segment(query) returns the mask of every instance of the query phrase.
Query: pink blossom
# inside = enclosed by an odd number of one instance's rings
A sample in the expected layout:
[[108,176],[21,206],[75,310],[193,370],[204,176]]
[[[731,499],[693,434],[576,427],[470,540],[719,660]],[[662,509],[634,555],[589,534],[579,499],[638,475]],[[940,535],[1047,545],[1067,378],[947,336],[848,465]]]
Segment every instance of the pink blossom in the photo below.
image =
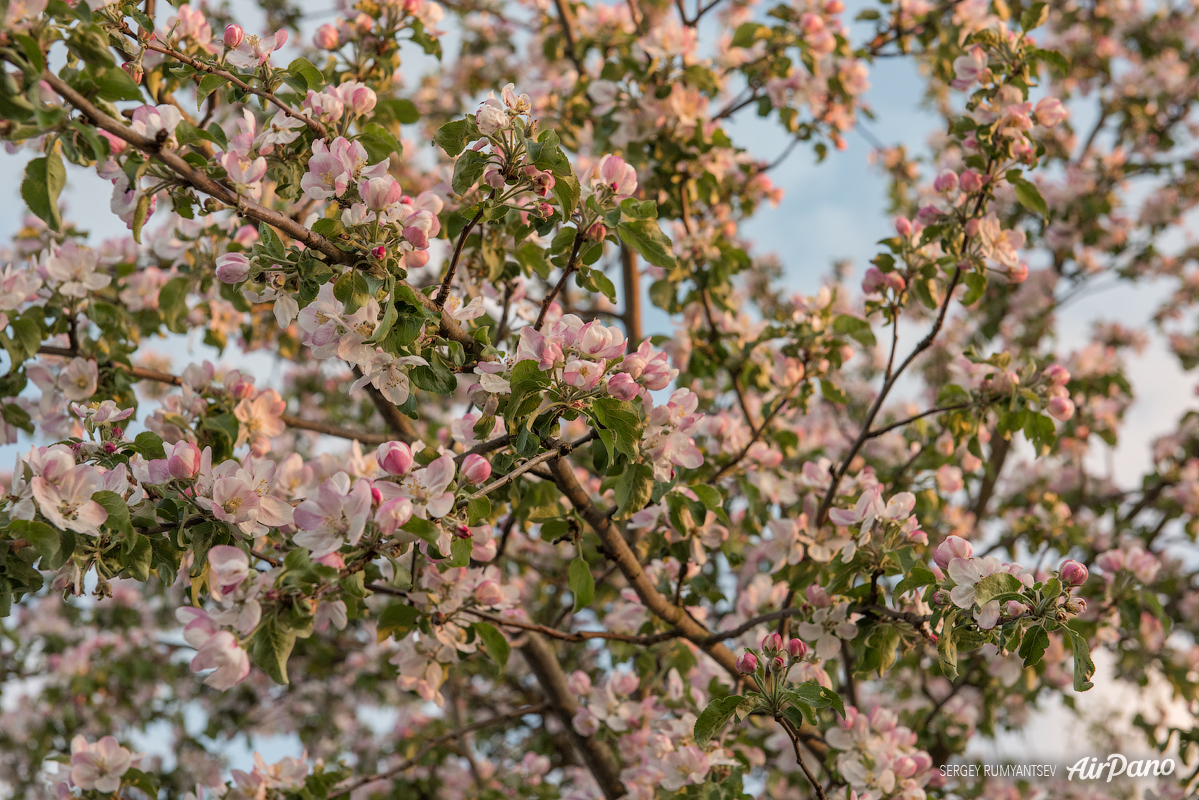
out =
[[465,481],[472,484],[481,484],[485,482],[491,474],[491,465],[483,456],[476,454],[471,454],[466,456],[462,464],[461,474]]
[[339,472],[322,483],[314,497],[310,497],[295,508],[294,523],[302,532],[294,536],[296,543],[310,550],[314,558],[335,552],[346,542],[355,546],[361,537],[372,506],[371,487],[368,481],[360,480],[352,484],[349,476],[344,472]]
[[108,513],[104,507],[92,500],[92,496],[103,489],[103,477],[97,469],[88,465],[75,465],[66,470],[57,484],[48,482],[45,477],[37,476],[32,479],[31,488],[41,513],[57,528],[93,535],[98,534],[100,525],[108,519]]
[[[285,30],[279,29],[272,38],[260,38],[254,35],[245,36],[226,56],[227,61],[231,64],[242,69],[255,70],[269,61],[272,52],[279,49],[286,43],[288,35]],[[229,39],[229,31],[227,27],[226,32],[226,44]]]
[[950,535],[934,550],[933,557],[935,563],[942,569],[948,569],[950,562],[956,558],[969,559],[973,553],[973,547],[970,542],[956,535]]
[[314,36],[314,45],[318,48],[324,50],[335,50],[339,44],[339,35],[336,27],[329,24],[322,24],[317,30]]
[[238,47],[243,41],[245,37],[244,30],[240,25],[231,24],[226,27],[223,36],[223,43],[226,48],[234,49]]
[[410,449],[407,444],[392,441],[381,444],[376,450],[376,460],[380,467],[390,475],[401,476],[407,473],[413,464],[413,457]]
[[208,553],[208,562],[210,570],[209,586],[213,599],[218,600],[235,590],[250,575],[249,560],[245,552],[238,548],[226,545],[219,545],[211,548]]
[[92,790],[106,794],[117,792],[121,785],[121,778],[142,756],[133,754],[121,746],[113,736],[106,736],[93,744],[89,744],[83,736],[77,735],[71,741],[71,780],[76,786],[85,791]]

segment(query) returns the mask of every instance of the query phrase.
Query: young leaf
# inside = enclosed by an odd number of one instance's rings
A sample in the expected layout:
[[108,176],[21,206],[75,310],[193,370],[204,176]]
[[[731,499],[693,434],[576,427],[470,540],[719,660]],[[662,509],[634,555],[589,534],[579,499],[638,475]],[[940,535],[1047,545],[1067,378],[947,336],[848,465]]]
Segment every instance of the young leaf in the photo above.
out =
[[65,169],[57,147],[52,147],[45,157],[31,160],[27,165],[20,189],[22,197],[32,212],[44,221],[53,231],[60,231],[62,221],[57,201],[65,184]]
[[502,632],[490,624],[483,622],[477,622],[472,625],[476,635],[480,640],[488,656],[503,670],[506,666],[510,652],[510,645]]
[[701,747],[705,747],[733,716],[745,698],[738,695],[731,695],[724,698],[713,700],[698,717],[695,723],[693,733],[696,744]]
[[582,609],[588,607],[594,598],[595,587],[592,573],[586,560],[580,557],[573,560],[568,569],[568,585],[574,597],[574,612],[576,613]]

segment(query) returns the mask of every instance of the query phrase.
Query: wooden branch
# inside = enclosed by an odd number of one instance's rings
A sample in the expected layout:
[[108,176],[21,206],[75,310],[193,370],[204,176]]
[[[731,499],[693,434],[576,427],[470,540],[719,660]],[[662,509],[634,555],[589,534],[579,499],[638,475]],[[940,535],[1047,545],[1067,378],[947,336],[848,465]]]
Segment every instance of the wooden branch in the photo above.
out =
[[[143,136],[101,110],[57,76],[46,69],[42,78],[65,100],[84,114],[98,127],[125,141],[164,164],[194,188],[237,210],[238,215],[271,225],[306,247],[322,254],[333,263],[354,267],[360,260],[357,254],[341,250],[331,241],[309,229],[287,215],[260,205],[243,197],[234,189],[215,180],[195,168],[176,152],[163,148],[159,141]],[[483,345],[475,339],[449,314],[438,308],[433,300],[414,288],[413,295],[425,308],[440,315],[439,336],[459,342],[471,354],[482,360],[493,360],[495,356],[483,353]],[[397,286],[411,286],[403,281],[397,281]]]
[[539,314],[534,325],[534,330],[539,331],[543,325],[549,308],[553,301],[564,288],[569,278],[574,271],[576,266],[580,248],[585,235],[583,231],[577,228],[568,262],[559,281],[552,290],[543,300]]
[[[358,440],[361,444],[378,445],[394,439],[393,435],[371,433],[347,428],[329,423],[305,420],[297,416],[289,414],[281,414],[280,418],[287,426],[350,440]],[[123,371],[140,380],[149,380],[176,386],[182,386],[182,379],[177,376],[149,368],[127,365],[120,362],[110,362],[106,365]],[[70,349],[51,346],[41,346],[38,353],[66,358],[84,357],[80,354]]]
[[[597,534],[607,549],[607,554],[617,565],[644,605],[653,613],[679,630],[684,637],[695,643],[738,680],[745,678],[736,670],[736,655],[721,642],[711,642],[712,632],[688,614],[684,608],[673,604],[658,591],[631,549],[606,513],[594,504],[575,476],[569,463],[562,458],[550,462],[550,469],[559,488]],[[814,726],[805,725],[800,733],[813,751],[821,758],[829,751],[827,745]]]
[[677,630],[642,636],[630,634],[623,634],[606,631],[589,631],[569,632],[543,625],[518,621],[474,609],[463,609],[467,613],[501,626],[535,632],[559,640],[574,643],[580,643],[595,639],[618,641],[638,645],[651,645],[677,638],[681,635]]
[[628,351],[631,352],[637,348],[643,338],[640,284],[636,252],[622,243],[620,253],[622,269],[624,310],[621,315],[628,340]]
[[511,482],[521,475],[548,461],[570,453],[576,448],[593,440],[598,435],[594,431],[574,442],[563,442],[554,446],[549,450],[530,459],[463,500],[458,505],[463,506],[474,500],[485,496]]
[[565,728],[587,767],[595,779],[607,800],[617,800],[625,795],[625,789],[620,779],[620,764],[606,743],[596,735],[584,736],[575,731],[573,718],[578,709],[575,697],[567,685],[566,677],[551,646],[539,633],[529,632],[525,646],[520,647],[522,655],[537,679],[549,702],[550,707]]
[[328,796],[329,799],[346,795],[363,786],[379,781],[395,778],[405,771],[415,766],[432,750],[473,732],[489,727],[513,721],[529,715],[542,714],[549,706],[548,702],[521,707],[509,712],[461,727],[451,732],[427,741],[414,755],[394,767],[383,772],[359,778],[334,789]]

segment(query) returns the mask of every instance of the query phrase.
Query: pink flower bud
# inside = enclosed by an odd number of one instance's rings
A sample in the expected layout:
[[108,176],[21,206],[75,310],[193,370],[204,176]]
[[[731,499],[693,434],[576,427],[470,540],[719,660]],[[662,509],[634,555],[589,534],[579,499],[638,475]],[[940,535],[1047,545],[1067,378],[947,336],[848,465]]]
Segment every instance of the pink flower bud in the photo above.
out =
[[250,575],[248,555],[236,547],[225,545],[217,545],[208,550],[208,561],[210,570],[209,587],[214,598],[220,600],[223,595],[233,591]]
[[223,42],[226,47],[231,49],[236,48],[243,42],[245,36],[243,28],[236,24],[231,24],[226,27],[223,37]]
[[983,183],[980,175],[972,170],[965,170],[959,177],[959,185],[962,191],[969,193],[973,193],[978,191],[982,188]]
[[244,281],[248,278],[251,266],[248,258],[243,253],[227,253],[218,257],[216,261],[216,273],[219,280],[227,284],[236,284]]
[[183,441],[175,444],[167,459],[167,468],[171,477],[177,479],[191,479],[197,474],[200,468],[201,452],[197,446],[187,441]]
[[757,669],[758,665],[758,661],[755,655],[751,652],[746,652],[736,661],[735,666],[738,672],[742,674],[753,674]]
[[429,252],[427,250],[423,251],[415,251],[405,254],[404,259],[404,265],[410,269],[419,269],[427,264],[431,257]]
[[944,606],[948,605],[950,601],[950,597],[949,593],[943,589],[938,589],[933,596],[933,603],[938,606]]
[[576,670],[567,678],[567,688],[576,695],[582,695],[589,694],[592,687],[592,683],[590,678],[584,671]]
[[761,642],[761,648],[764,652],[769,653],[776,652],[783,649],[783,641],[781,636],[777,633],[773,633],[765,635]]
[[806,643],[797,638],[791,638],[787,644],[787,650],[792,659],[801,660],[806,657],[808,650]]
[[827,591],[822,587],[817,584],[811,584],[805,590],[805,596],[808,602],[812,605],[819,608],[827,607],[831,606],[832,601]]
[[602,241],[607,236],[607,228],[602,222],[596,222],[587,230],[587,236],[591,241],[598,242]]
[[386,246],[380,245],[372,249],[371,253],[374,258],[378,260],[382,260],[386,257],[387,253]]
[[950,193],[954,191],[958,188],[958,175],[952,170],[943,170],[934,181],[934,190],[940,193]]
[[1019,284],[1024,282],[1027,278],[1029,274],[1028,264],[1020,263],[1018,265],[1009,269],[1007,276],[1008,282],[1012,284]]
[[942,216],[943,212],[937,207],[933,205],[927,205],[920,208],[917,214],[917,220],[925,225],[930,224]]
[[1064,121],[1068,116],[1068,112],[1059,99],[1052,97],[1046,97],[1037,103],[1035,112],[1037,121],[1045,127],[1052,127]]
[[348,99],[348,103],[353,109],[356,115],[362,116],[373,110],[377,103],[377,96],[372,88],[365,86],[359,86],[353,90]]
[[609,379],[607,385],[609,394],[620,400],[626,401],[630,401],[639,394],[640,388],[629,374],[625,372],[619,372],[614,374]]
[[1066,421],[1072,418],[1075,413],[1075,405],[1069,398],[1061,397],[1053,397],[1049,401],[1046,407],[1047,413],[1052,417],[1060,421]]
[[885,273],[883,279],[885,285],[897,294],[902,292],[906,287],[906,283],[903,277],[897,273],[894,272],[890,273]]
[[636,673],[632,672],[617,672],[612,678],[610,684],[614,692],[620,696],[627,696],[636,692],[640,685],[640,679]]
[[1071,559],[1063,562],[1059,568],[1059,572],[1062,582],[1070,586],[1078,586],[1084,583],[1088,578],[1088,570],[1084,565],[1075,560]]
[[957,535],[951,535],[938,545],[933,554],[934,562],[943,569],[948,569],[950,562],[956,558],[970,558],[973,553],[973,547],[971,543]]
[[414,226],[404,227],[402,232],[405,239],[416,248],[422,250],[427,249],[429,245],[426,233],[420,228]]
[[314,36],[314,45],[318,48],[324,50],[333,50],[337,48],[339,44],[339,35],[336,27],[330,24],[323,24],[317,30]]
[[400,476],[406,474],[413,464],[413,458],[410,448],[405,443],[392,441],[383,443],[376,450],[376,458],[379,465],[384,471],[391,475]]
[[491,474],[492,469],[490,464],[483,456],[476,454],[470,454],[463,461],[461,473],[463,477],[468,483],[475,484],[480,484],[486,481]]
[[383,175],[385,176],[361,181],[359,185],[359,191],[366,206],[375,211],[383,210],[399,202],[403,195],[400,185],[391,175]]
[[1070,379],[1070,374],[1068,370],[1060,364],[1054,363],[1045,368],[1043,372],[1044,377],[1048,380],[1051,385],[1060,387],[1066,385]]
[[1084,598],[1076,597],[1070,597],[1064,604],[1064,609],[1071,614],[1081,614],[1085,612],[1087,608],[1087,603]]
[[865,294],[871,294],[878,293],[882,288],[884,284],[884,277],[882,272],[874,267],[870,267],[867,271],[862,282],[862,289]]
[[499,605],[504,599],[502,588],[499,583],[493,580],[483,580],[476,588],[474,594],[475,599],[482,607],[491,607]]
[[912,223],[905,217],[899,216],[894,219],[894,226],[897,233],[902,237],[907,237],[911,235],[912,229]]
[[342,556],[338,553],[331,553],[314,560],[315,562],[338,570],[345,569],[346,565]]
[[776,656],[770,660],[768,667],[769,670],[780,674],[786,667],[786,660],[781,656]]

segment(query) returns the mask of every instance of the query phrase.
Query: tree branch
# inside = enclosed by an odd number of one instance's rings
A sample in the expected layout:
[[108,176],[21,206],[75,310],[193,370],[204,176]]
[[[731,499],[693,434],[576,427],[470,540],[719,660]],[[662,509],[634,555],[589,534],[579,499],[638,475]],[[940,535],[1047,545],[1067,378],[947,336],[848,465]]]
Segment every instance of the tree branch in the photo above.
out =
[[361,787],[374,782],[394,778],[416,765],[430,752],[436,748],[475,731],[516,720],[528,715],[541,714],[550,706],[549,702],[521,707],[507,713],[497,715],[485,720],[467,725],[441,736],[431,739],[412,756],[391,769],[373,775],[360,778],[336,788],[328,795],[330,799],[348,794]]
[[[684,637],[695,643],[738,680],[744,677],[736,669],[736,658],[732,651],[722,643],[709,641],[712,633],[680,607],[673,604],[658,591],[629,547],[606,513],[596,506],[579,483],[567,461],[561,458],[550,462],[550,469],[559,488],[597,534],[607,549],[609,557],[614,561],[649,610],[679,630]],[[816,754],[822,758],[828,749],[816,728],[806,724],[801,733]]]
[[580,755],[608,800],[617,800],[625,795],[625,789],[619,777],[620,764],[605,742],[595,736],[583,736],[576,731],[572,720],[578,708],[575,697],[567,685],[566,677],[549,643],[538,633],[530,632],[521,652],[549,701],[549,705],[567,731]]
[[[89,118],[96,126],[116,136],[163,163],[194,188],[236,209],[238,215],[271,225],[307,247],[326,256],[331,262],[352,267],[358,263],[359,257],[354,253],[341,250],[329,240],[307,228],[290,217],[246,199],[233,189],[213,179],[187,162],[176,152],[166,149],[156,140],[143,136],[102,111],[81,94],[47,69],[42,77],[59,95]],[[414,297],[427,309],[440,315],[439,334],[462,344],[467,351],[483,360],[493,360],[494,356],[482,353],[483,345],[468,334],[453,317],[438,307],[432,299],[413,288]],[[397,286],[410,286],[404,281],[397,281]]]

